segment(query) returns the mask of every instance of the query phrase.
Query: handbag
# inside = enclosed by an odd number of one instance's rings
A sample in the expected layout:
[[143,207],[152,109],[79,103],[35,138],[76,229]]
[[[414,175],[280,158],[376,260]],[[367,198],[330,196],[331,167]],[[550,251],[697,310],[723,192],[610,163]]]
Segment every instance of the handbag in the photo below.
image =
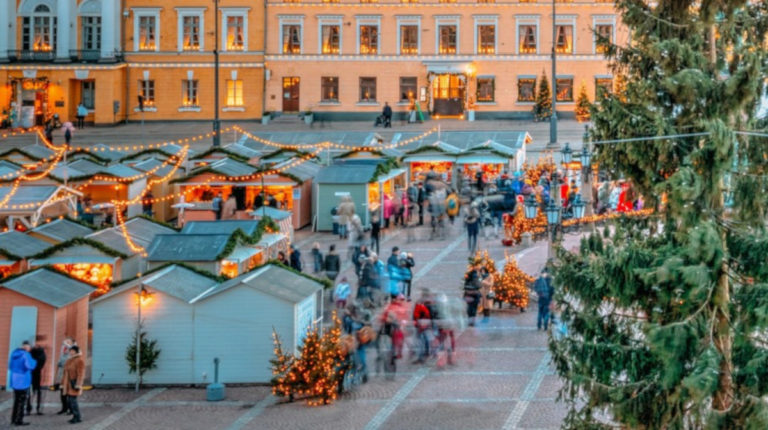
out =
[[77,386],[76,388],[76,383],[77,381],[73,379],[70,379],[69,381],[70,389],[74,391],[78,391]]

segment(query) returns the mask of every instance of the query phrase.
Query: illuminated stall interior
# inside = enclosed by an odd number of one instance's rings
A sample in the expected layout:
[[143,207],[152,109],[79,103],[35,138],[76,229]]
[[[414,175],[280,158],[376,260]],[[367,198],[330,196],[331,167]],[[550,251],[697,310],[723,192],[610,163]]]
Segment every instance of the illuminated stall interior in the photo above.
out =
[[428,173],[433,172],[442,180],[447,183],[452,184],[454,179],[454,172],[456,159],[461,150],[454,146],[439,140],[428,144],[422,140],[418,147],[407,152],[403,161],[409,168],[411,182],[424,181]]
[[113,281],[113,264],[107,263],[60,263],[51,265],[56,269],[69,275],[74,278],[96,287],[97,291],[94,296],[103,294],[109,291],[110,286]]

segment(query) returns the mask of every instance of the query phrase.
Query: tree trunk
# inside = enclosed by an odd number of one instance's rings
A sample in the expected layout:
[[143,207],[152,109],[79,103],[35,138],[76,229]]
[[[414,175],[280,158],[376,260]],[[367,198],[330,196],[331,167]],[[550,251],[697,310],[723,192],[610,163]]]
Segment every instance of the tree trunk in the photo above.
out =
[[[733,394],[732,336],[730,330],[730,285],[728,277],[728,264],[725,258],[721,264],[720,271],[714,295],[715,322],[713,343],[721,356],[718,387],[713,397],[712,404],[713,409],[720,411],[728,410],[732,404]],[[725,205],[723,194],[719,192],[714,202],[721,213]],[[722,230],[720,234],[724,255],[727,255],[726,233]],[[718,190],[723,188],[723,180],[720,178]]]

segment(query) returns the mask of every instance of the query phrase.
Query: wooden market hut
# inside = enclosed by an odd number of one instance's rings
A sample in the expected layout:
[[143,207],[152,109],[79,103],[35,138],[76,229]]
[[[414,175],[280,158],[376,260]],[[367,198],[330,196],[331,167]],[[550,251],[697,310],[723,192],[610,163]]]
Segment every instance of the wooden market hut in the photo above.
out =
[[0,181],[9,181],[15,179],[23,173],[26,173],[26,169],[21,165],[4,159],[0,159]]
[[[150,180],[169,177],[167,181],[158,182],[153,184],[150,191],[155,198],[173,194],[178,191],[178,186],[171,181],[184,175],[183,169],[178,169],[173,173],[174,166],[170,164],[163,165],[164,161],[153,157],[151,157],[130,165],[134,169],[143,172],[154,172],[146,178]],[[159,220],[166,222],[176,217],[177,211],[172,207],[174,203],[174,199],[165,199],[167,200],[156,201],[152,206],[153,217]],[[172,176],[168,177],[172,172]]]
[[36,143],[29,145],[8,149],[0,153],[0,159],[7,160],[19,165],[34,163],[41,160],[50,158],[54,156],[55,152],[51,149],[41,144]]
[[138,301],[144,329],[163,351],[158,359],[157,368],[143,375],[146,384],[206,384],[213,380],[213,359],[218,357],[224,365],[220,368],[219,381],[223,383],[266,383],[272,377],[268,362],[273,356],[272,332],[276,331],[287,351],[296,352],[308,328],[321,317],[318,298],[322,291],[322,284],[312,278],[269,263],[225,282],[178,265],[166,266],[121,286],[93,301],[93,332],[92,365],[93,379],[102,384],[128,384],[136,380],[123,361],[114,359],[122,356],[135,331],[137,316],[137,292],[143,288],[145,300]]
[[[61,353],[60,344],[67,337],[74,338],[80,347],[83,354],[87,356],[89,344],[88,330],[89,316],[89,296],[94,291],[92,287],[48,268],[40,268],[17,277],[0,282],[0,356],[6,357],[25,340],[32,343],[36,341],[44,347],[47,357],[46,365],[43,369],[41,383],[44,387],[53,385],[56,368]],[[0,361],[0,374],[7,375],[7,360]],[[2,386],[8,386],[7,379],[3,378]]]
[[47,185],[20,185],[14,193],[11,186],[0,187],[0,200],[4,200],[9,193],[13,193],[4,206],[0,210],[0,220],[4,220],[8,228],[14,228],[17,221],[21,223],[25,228],[33,228],[42,221],[66,215],[76,216],[77,210],[77,198],[83,194],[72,188],[59,184],[49,184]]
[[332,229],[332,219],[331,210],[339,205],[343,196],[349,196],[355,204],[357,213],[364,225],[370,224],[370,209],[383,210],[384,194],[393,195],[396,188],[406,189],[408,183],[405,169],[399,167],[390,159],[349,159],[345,160],[337,160],[331,165],[320,170],[315,179],[315,231],[327,231]]
[[183,263],[198,269],[218,275],[222,275],[230,278],[249,270],[264,262],[263,252],[251,243],[249,237],[240,231],[230,234],[168,234],[158,235],[147,249],[148,257],[147,256],[148,266],[150,270],[169,263]]
[[403,157],[403,163],[407,166],[409,173],[409,178],[411,182],[424,182],[427,173],[433,172],[445,182],[454,186],[456,178],[455,172],[457,156],[462,151],[454,146],[440,140],[430,143],[426,143],[420,140],[420,145],[414,149],[407,151]]
[[94,232],[94,230],[82,223],[66,218],[59,218],[49,222],[38,226],[27,232],[28,235],[47,242],[52,245],[76,238],[80,237],[84,237]]
[[289,238],[290,242],[293,242],[294,234],[294,230],[291,213],[287,211],[285,211],[268,206],[263,206],[248,213],[256,220],[260,220],[266,216],[270,218],[278,224],[280,232]]
[[51,246],[50,242],[13,230],[0,233],[0,279],[25,272],[29,269],[29,258],[43,251]]

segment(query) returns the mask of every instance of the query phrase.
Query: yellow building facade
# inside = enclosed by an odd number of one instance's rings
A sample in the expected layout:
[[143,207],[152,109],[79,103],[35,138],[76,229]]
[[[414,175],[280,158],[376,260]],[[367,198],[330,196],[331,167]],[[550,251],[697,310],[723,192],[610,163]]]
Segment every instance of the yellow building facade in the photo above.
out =
[[44,124],[56,114],[61,121],[74,121],[81,103],[87,110],[86,122],[103,125],[129,120],[210,120],[214,118],[216,24],[218,23],[220,71],[219,76],[220,120],[259,119],[263,112],[264,64],[264,3],[243,0],[220,0],[217,19],[213,1],[166,0],[162,1],[136,0],[11,0],[0,3],[0,84],[0,107],[4,121],[11,120],[14,127],[28,127]]
[[554,43],[557,54],[556,92],[558,112],[572,115],[580,87],[584,85],[591,101],[599,91],[613,90],[613,76],[602,54],[604,46],[599,39],[621,44],[627,37],[612,2],[578,0],[557,2],[554,18],[551,1],[433,0],[267,0],[266,89],[266,110],[276,112],[310,111],[327,119],[371,119],[380,112],[387,101],[394,111],[406,112],[415,101],[423,112],[438,116],[464,116],[470,109],[478,119],[530,117],[539,80],[544,73],[551,83],[551,51]]

